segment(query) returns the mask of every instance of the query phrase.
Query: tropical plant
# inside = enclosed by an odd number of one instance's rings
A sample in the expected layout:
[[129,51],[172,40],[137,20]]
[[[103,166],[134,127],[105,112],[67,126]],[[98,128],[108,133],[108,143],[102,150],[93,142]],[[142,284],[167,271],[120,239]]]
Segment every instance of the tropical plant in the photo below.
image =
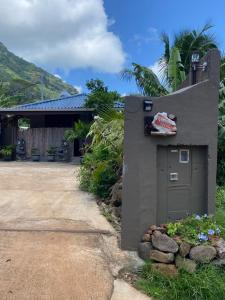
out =
[[[194,30],[184,30],[179,33],[175,35],[174,40],[172,46],[169,37],[166,33],[162,33],[161,38],[162,43],[163,41],[164,47],[164,53],[159,60],[160,72],[162,76],[167,82],[171,83],[171,75],[169,71],[169,62],[171,58],[171,54],[174,55],[171,50],[174,48],[179,51],[179,56],[177,53],[176,56],[177,58],[170,63],[180,64],[181,62],[180,69],[187,75],[190,69],[191,56],[194,51],[198,51],[198,52],[202,58],[206,54],[208,50],[214,48],[218,48],[213,34],[210,33],[210,29],[213,27],[210,23],[206,23],[200,31]],[[175,77],[174,72],[172,78]],[[177,72],[176,70],[173,71]]]
[[12,157],[14,149],[15,149],[15,146],[13,145],[6,145],[8,146],[4,146],[0,151],[0,153],[4,158],[7,157]]
[[168,93],[167,89],[161,84],[158,78],[152,70],[139,64],[133,63],[132,64],[132,69],[124,69],[121,73],[122,78],[127,80],[130,81],[133,77],[139,89],[139,90],[143,95],[150,96],[160,96],[164,95]]
[[111,186],[118,180],[122,172],[123,148],[124,117],[123,114],[111,108],[105,109],[101,111],[100,115],[96,117],[94,122],[91,126],[87,137],[91,138],[91,142],[89,146],[88,145],[84,156],[80,174],[80,183],[82,188],[103,198],[107,197],[109,194]]
[[75,121],[73,128],[66,131],[65,134],[65,139],[70,142],[72,142],[76,139],[80,139],[84,140],[86,137],[89,131],[91,124],[91,123],[84,122],[80,120],[79,119],[76,123]]
[[49,148],[47,150],[47,154],[51,156],[54,155],[56,155],[57,148],[54,146],[49,146]]
[[161,39],[164,45],[164,53],[159,60],[160,74],[160,78],[158,78],[151,69],[135,63],[132,64],[132,69],[126,69],[122,71],[122,77],[129,80],[134,78],[141,93],[150,96],[159,96],[164,95],[171,91],[178,89],[183,80],[184,80],[190,69],[191,54],[197,50],[201,57],[205,55],[209,49],[216,48],[217,46],[214,37],[209,31],[213,26],[207,22],[200,31],[192,30],[185,30],[176,35],[172,45],[168,35],[164,33],[161,35]]

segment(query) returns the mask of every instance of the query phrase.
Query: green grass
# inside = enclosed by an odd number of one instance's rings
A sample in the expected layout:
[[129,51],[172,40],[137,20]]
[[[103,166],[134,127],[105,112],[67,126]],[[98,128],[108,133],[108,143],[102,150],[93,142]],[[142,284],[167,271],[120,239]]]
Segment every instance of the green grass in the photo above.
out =
[[147,263],[143,269],[141,274],[141,278],[136,283],[136,287],[143,291],[148,295],[153,297],[157,300],[225,300],[225,269],[220,268],[209,265],[201,266],[194,274],[190,274],[185,272],[181,272],[177,277],[173,278],[169,278],[162,275],[156,272],[151,270],[151,264]]
[[216,221],[217,223],[225,228],[225,187],[217,187],[216,200],[216,216],[215,214]]
[[[148,295],[157,300],[225,300],[225,268],[216,267],[211,265],[203,265],[198,267],[196,273],[192,274],[184,272],[180,272],[178,276],[174,278],[169,278],[158,273],[150,268],[152,263],[146,262],[139,279],[136,283],[136,287]],[[215,219],[218,225],[224,228],[221,232],[221,234],[225,238],[225,187],[217,187],[216,204],[216,212]]]

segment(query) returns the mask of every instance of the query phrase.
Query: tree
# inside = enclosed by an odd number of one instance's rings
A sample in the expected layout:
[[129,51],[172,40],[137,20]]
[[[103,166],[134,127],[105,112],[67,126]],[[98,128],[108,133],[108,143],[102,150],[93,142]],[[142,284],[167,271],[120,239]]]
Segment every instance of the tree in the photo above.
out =
[[134,78],[139,89],[142,94],[148,96],[159,96],[164,95],[168,93],[165,87],[161,84],[159,80],[155,74],[152,70],[148,68],[135,63],[132,63],[132,69],[124,69],[121,74],[122,78],[128,80],[132,80],[130,79]]
[[164,45],[164,53],[159,60],[160,72],[162,76],[162,79],[166,81],[168,85],[172,87],[172,90],[177,89],[179,85],[183,80],[184,76],[188,74],[190,69],[191,56],[194,51],[198,51],[201,58],[207,53],[209,49],[218,48],[213,34],[208,31],[213,27],[210,23],[206,23],[200,31],[194,30],[184,30],[175,35],[172,46],[169,37],[166,33],[162,33],[161,40]]
[[132,64],[132,69],[125,69],[122,73],[122,78],[129,79],[134,78],[140,91],[145,95],[152,96],[159,96],[164,95],[171,91],[175,91],[186,77],[190,69],[191,56],[194,51],[198,50],[201,57],[205,55],[209,49],[216,48],[217,46],[214,37],[209,31],[212,27],[212,25],[207,23],[200,31],[192,30],[185,30],[175,35],[173,43],[170,42],[169,36],[165,33],[161,34],[161,39],[164,45],[164,52],[159,60],[160,72],[160,80],[151,69],[135,63]]
[[94,79],[89,80],[91,81],[87,81],[86,86],[90,92],[87,98],[85,105],[85,107],[92,108],[94,108],[97,113],[106,107],[113,107],[116,102],[120,101],[121,97],[119,93],[115,91],[110,91],[107,89],[109,88],[104,85],[104,82],[98,79],[94,80]]

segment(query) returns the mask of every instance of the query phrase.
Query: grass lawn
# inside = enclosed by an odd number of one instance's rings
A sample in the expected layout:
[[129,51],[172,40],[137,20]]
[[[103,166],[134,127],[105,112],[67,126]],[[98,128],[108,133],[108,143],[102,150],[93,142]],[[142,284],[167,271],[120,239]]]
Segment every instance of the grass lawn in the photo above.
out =
[[[225,300],[225,268],[212,266],[213,265],[203,265],[198,267],[196,273],[192,274],[184,272],[180,272],[179,276],[173,278],[169,278],[151,270],[151,262],[146,262],[139,279],[136,283],[136,287],[155,299],[158,300]],[[221,233],[225,238],[225,188],[217,188],[216,211],[215,219],[218,224],[224,227],[224,232]]]

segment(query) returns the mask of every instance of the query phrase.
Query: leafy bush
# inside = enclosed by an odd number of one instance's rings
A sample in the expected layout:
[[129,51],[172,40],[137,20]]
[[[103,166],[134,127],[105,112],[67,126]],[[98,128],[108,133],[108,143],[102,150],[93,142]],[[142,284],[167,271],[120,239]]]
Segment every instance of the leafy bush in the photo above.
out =
[[222,227],[222,231],[221,233],[224,237],[225,235],[225,187],[223,186],[219,187],[217,187],[216,200],[216,213],[215,218],[217,223]]
[[143,291],[148,295],[153,297],[157,300],[215,300],[221,300],[225,299],[225,269],[209,265],[204,265],[199,267],[195,274],[190,274],[184,271],[180,273],[178,277],[172,278],[164,276],[155,271],[151,269],[151,264],[147,263],[144,267],[141,273],[140,278],[137,282],[136,286]]
[[224,138],[220,136],[220,132],[221,130],[220,128],[219,135],[218,151],[217,156],[217,183],[219,186],[223,186],[225,183],[225,154],[224,156],[225,150],[225,142]]
[[194,245],[196,245],[204,243],[210,243],[213,239],[218,237],[221,233],[222,227],[217,224],[213,217],[207,216],[206,214],[203,216],[195,215],[188,217],[181,221],[180,222],[170,223],[167,226],[167,234],[171,236],[173,236],[178,235],[181,239],[190,243]]
[[6,145],[8,146],[4,146],[0,151],[0,154],[4,157],[9,157],[13,155],[13,151],[15,150],[15,146],[13,145]]
[[216,195],[216,207],[219,208],[225,209],[225,187],[219,187],[218,185]]
[[50,155],[56,155],[57,149],[55,146],[49,146],[49,148],[47,150],[47,154]]
[[84,156],[80,172],[80,185],[82,189],[89,191],[102,198],[106,198],[109,194],[111,186],[118,180],[121,175],[122,169],[123,151],[123,132],[124,122],[122,114],[113,110],[109,110],[101,115],[103,117],[96,117],[94,123],[92,124],[88,135],[92,140],[91,144],[87,146],[85,155]]
[[89,123],[83,122],[80,120],[78,120],[78,121],[74,123],[74,127],[71,129],[66,130],[65,135],[65,139],[68,141],[72,142],[76,139],[79,138],[84,140],[86,137],[89,131],[91,124]]

